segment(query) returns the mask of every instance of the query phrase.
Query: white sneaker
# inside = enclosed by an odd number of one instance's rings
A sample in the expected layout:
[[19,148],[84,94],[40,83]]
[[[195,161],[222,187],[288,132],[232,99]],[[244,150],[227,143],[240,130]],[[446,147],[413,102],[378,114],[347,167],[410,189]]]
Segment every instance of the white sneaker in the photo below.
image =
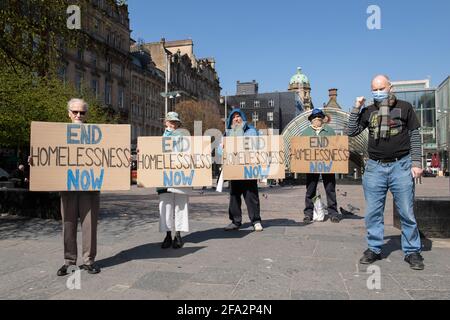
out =
[[258,232],[263,231],[263,227],[262,227],[261,223],[255,223],[254,226],[254,231]]

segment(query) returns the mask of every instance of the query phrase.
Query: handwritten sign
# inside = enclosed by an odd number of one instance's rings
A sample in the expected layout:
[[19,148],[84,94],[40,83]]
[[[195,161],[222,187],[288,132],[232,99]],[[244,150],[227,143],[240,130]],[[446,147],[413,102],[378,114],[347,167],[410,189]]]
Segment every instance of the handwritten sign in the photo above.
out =
[[224,180],[245,180],[268,179],[285,179],[285,164],[286,158],[282,136],[257,136],[253,137],[250,136],[246,137],[224,137],[223,166]]
[[130,125],[81,124],[67,123],[31,122],[31,148],[30,191],[97,191],[130,190],[130,165],[129,160],[131,156],[130,145]]
[[310,137],[296,137],[292,138],[291,143],[290,158],[291,156],[291,172],[298,173],[337,173],[348,174],[348,161],[350,156],[348,140],[348,136],[312,136]]
[[192,137],[179,136],[175,137],[138,137],[138,141],[137,180],[138,186],[149,188],[150,187],[183,187],[206,186],[212,186],[212,170],[211,141],[211,137]]

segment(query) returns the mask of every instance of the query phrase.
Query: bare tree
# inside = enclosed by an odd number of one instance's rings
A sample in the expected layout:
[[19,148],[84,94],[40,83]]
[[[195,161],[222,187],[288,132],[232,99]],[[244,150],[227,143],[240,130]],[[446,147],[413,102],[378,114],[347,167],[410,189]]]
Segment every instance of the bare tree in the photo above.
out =
[[183,123],[183,128],[187,129],[194,136],[194,121],[202,121],[202,133],[209,129],[216,129],[223,130],[223,125],[217,105],[209,101],[200,101],[189,100],[178,103],[175,107],[175,110],[179,115]]

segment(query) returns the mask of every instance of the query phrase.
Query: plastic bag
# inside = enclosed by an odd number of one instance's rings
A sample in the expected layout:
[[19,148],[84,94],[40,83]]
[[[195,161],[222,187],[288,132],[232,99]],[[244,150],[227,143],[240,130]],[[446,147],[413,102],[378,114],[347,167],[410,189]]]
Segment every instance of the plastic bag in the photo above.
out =
[[313,221],[322,222],[324,221],[326,213],[326,209],[321,200],[321,196],[319,195],[317,195],[317,196],[313,198],[314,207],[313,214]]
[[221,170],[218,182],[217,181],[216,192],[222,192],[223,190],[224,179],[223,174],[223,170]]

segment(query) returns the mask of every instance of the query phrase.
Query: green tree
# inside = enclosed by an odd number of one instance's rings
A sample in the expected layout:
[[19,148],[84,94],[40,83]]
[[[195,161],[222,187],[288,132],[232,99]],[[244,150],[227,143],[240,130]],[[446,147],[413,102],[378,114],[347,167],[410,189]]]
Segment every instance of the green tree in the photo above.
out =
[[[113,110],[102,107],[102,103],[96,100],[88,89],[82,89],[83,94],[79,94],[72,85],[62,83],[56,75],[67,49],[72,48],[87,48],[102,51],[106,50],[105,44],[95,40],[82,27],[88,24],[87,7],[91,0],[0,0],[0,147],[9,148],[26,151],[29,145],[31,121],[67,122],[68,118],[66,104],[69,99],[75,97],[82,97],[90,104],[89,115],[89,122],[94,123],[116,123],[120,120]],[[72,30],[67,27],[67,7],[73,4],[79,6],[81,10],[82,26],[81,30]],[[104,0],[113,3],[115,0]]]
[[77,0],[70,3],[66,0],[1,0],[0,5],[0,58],[2,62],[17,72],[17,68],[25,69],[30,72],[35,72],[41,75],[46,75],[50,72],[57,70],[59,64],[65,48],[85,46],[89,38],[85,30],[70,30],[67,26],[67,9],[69,4],[78,4],[84,11],[89,0]]
[[80,95],[73,85],[67,84],[63,84],[56,76],[40,77],[18,69],[14,73],[8,68],[3,68],[0,68],[0,147],[15,148],[19,150],[27,150],[29,145],[30,137],[30,127],[31,121],[64,122],[68,122],[67,101],[74,97],[79,97],[85,99],[89,105],[89,116],[88,121],[91,123],[118,123],[118,117],[113,111],[103,108],[101,102],[95,99],[89,89],[83,88]]

